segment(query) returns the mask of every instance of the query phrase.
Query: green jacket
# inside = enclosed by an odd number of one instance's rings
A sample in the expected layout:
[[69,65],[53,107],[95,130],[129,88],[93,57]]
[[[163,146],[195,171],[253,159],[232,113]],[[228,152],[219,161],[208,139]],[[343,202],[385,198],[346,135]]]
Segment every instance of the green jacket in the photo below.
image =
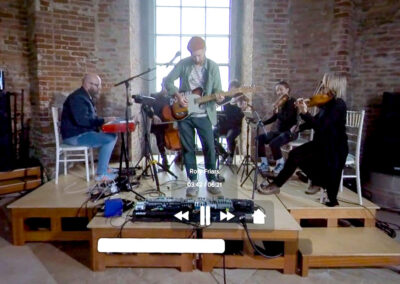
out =
[[[169,95],[171,95],[178,91],[173,82],[180,77],[180,83],[179,92],[191,91],[188,79],[192,71],[194,65],[193,61],[191,57],[187,57],[178,62],[174,68],[165,79],[165,86],[167,90]],[[218,65],[213,61],[206,58],[204,66],[206,70],[206,80],[205,86],[203,91],[205,96],[206,95],[217,93],[222,91],[221,81],[220,76]],[[208,102],[206,106],[207,114],[212,124],[216,125],[217,121],[216,106],[215,100],[211,102]]]

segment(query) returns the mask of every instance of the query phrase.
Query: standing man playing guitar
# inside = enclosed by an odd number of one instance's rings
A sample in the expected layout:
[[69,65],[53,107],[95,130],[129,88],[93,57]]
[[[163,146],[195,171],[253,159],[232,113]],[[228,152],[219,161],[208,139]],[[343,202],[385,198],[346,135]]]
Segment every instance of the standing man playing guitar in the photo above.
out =
[[[207,190],[213,194],[221,194],[220,184],[215,182],[216,164],[214,141],[212,126],[216,124],[217,120],[216,107],[215,101],[211,101],[200,106],[200,108],[178,123],[178,127],[183,151],[183,156],[187,175],[190,181],[188,181],[186,195],[189,196],[197,196],[199,188],[197,164],[195,153],[195,128],[201,140],[205,163],[205,170],[207,181]],[[187,47],[192,56],[185,58],[178,62],[174,68],[165,79],[165,86],[169,94],[174,96],[181,107],[188,107],[188,99],[184,93],[201,88],[203,97],[222,91],[219,69],[216,63],[205,56],[206,49],[205,42],[201,37],[192,37],[189,41]],[[174,81],[179,78],[180,84],[179,90],[175,87]],[[216,102],[222,102],[224,98],[222,95],[217,95]]]

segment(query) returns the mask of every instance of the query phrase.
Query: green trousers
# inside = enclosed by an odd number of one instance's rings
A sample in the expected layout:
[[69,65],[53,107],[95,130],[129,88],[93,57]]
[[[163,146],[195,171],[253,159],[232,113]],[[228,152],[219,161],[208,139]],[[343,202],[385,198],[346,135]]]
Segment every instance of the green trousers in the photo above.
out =
[[188,117],[188,118],[178,123],[181,145],[182,143],[184,162],[187,175],[190,180],[194,181],[198,179],[198,173],[205,172],[201,170],[198,171],[195,150],[195,129],[196,129],[201,141],[205,164],[205,171],[208,182],[215,179],[216,161],[215,152],[214,137],[211,123],[208,117]]

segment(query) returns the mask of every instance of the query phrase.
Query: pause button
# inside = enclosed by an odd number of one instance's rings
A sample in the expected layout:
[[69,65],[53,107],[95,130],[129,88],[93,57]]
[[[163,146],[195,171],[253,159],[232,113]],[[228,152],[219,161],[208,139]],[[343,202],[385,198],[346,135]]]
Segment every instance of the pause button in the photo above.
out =
[[203,226],[207,225],[206,226],[210,225],[210,206],[204,206],[204,205],[200,207],[200,225]]

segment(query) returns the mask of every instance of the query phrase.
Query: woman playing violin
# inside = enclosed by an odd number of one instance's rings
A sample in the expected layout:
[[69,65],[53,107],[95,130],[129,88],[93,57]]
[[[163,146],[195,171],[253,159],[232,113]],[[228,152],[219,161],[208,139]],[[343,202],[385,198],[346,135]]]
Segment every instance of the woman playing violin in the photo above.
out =
[[258,146],[258,154],[261,159],[260,172],[264,177],[269,171],[269,164],[266,156],[265,145],[269,143],[273,157],[276,162],[276,165],[274,169],[274,173],[277,174],[282,170],[285,162],[280,148],[292,140],[292,135],[291,128],[296,125],[297,119],[297,112],[294,104],[296,100],[289,96],[290,91],[290,87],[288,83],[284,81],[280,81],[275,86],[275,92],[277,96],[277,100],[273,106],[273,115],[268,119],[262,122],[265,126],[275,121],[275,123],[270,132],[258,136],[259,141]]
[[[328,99],[317,102],[307,104],[307,100],[299,99],[296,104],[302,118],[305,122],[299,128],[300,131],[312,128],[315,132],[313,140],[302,145],[296,148],[289,153],[288,159],[283,169],[273,182],[267,186],[261,186],[259,192],[263,194],[270,194],[279,193],[281,187],[292,175],[298,166],[308,176],[314,186],[319,186],[327,190],[329,200],[325,204],[330,207],[338,205],[337,196],[342,172],[348,152],[347,138],[345,125],[346,121],[346,105],[342,98],[345,95],[347,83],[346,77],[340,75],[329,73],[325,73],[320,88],[321,95],[309,101],[317,101],[323,97]],[[319,111],[314,117],[308,112],[309,106],[314,104],[318,106]]]

